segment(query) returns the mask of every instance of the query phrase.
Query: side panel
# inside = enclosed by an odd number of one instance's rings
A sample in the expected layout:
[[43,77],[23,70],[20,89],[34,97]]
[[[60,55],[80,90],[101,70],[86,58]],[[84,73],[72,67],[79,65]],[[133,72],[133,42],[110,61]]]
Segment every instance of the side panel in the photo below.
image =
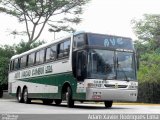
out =
[[[25,86],[27,86],[29,95],[29,97],[40,98],[44,97],[55,98],[53,97],[60,98],[61,96],[61,89],[63,84],[68,81],[70,83],[72,83],[71,86],[75,86],[76,84],[76,80],[74,80],[73,74],[72,74],[70,61],[69,59],[66,59],[52,63],[49,63],[44,65],[34,66],[36,67],[28,68],[23,70],[10,73],[9,74],[9,93],[15,94],[17,90],[17,89],[19,85],[22,89]],[[55,95],[52,94],[55,93]]]

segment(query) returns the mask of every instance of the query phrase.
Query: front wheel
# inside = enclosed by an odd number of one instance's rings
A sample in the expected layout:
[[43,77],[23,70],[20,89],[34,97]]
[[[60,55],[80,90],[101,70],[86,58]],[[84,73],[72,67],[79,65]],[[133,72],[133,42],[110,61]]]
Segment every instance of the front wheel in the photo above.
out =
[[70,87],[67,88],[66,96],[67,106],[71,108],[74,107],[74,100],[72,98],[72,91]]
[[111,108],[113,103],[113,101],[105,101],[104,103],[106,108]]
[[0,87],[0,98],[4,97],[3,96],[3,91]]
[[28,104],[31,103],[31,99],[28,98],[28,89],[26,87],[23,92],[23,95],[24,103]]

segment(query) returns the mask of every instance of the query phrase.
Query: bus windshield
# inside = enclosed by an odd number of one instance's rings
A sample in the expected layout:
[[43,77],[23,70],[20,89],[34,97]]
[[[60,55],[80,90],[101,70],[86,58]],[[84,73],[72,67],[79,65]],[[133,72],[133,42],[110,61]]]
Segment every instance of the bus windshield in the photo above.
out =
[[88,59],[88,63],[89,63],[87,68],[88,76],[89,78],[102,79],[106,79],[129,80],[136,80],[136,76],[135,65],[134,53],[126,52],[121,52],[108,50],[92,49],[90,51],[89,49]]

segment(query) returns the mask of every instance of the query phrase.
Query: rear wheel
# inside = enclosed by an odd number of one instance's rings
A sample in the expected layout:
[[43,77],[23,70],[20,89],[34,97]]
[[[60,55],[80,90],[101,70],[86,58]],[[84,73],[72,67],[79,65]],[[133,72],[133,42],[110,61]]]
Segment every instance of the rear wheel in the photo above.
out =
[[28,98],[28,89],[26,87],[23,92],[23,95],[24,103],[28,104],[31,103],[31,99]]
[[23,103],[24,102],[22,93],[21,88],[18,88],[17,95],[17,99],[19,103]]
[[1,89],[1,85],[0,88],[0,98],[4,97],[3,96],[3,90]]
[[106,108],[111,108],[113,103],[113,101],[105,101],[104,103]]
[[60,105],[62,101],[61,99],[55,99],[54,101],[56,105]]
[[46,99],[42,100],[43,102],[43,104],[48,105],[53,103],[53,100],[51,99]]
[[70,87],[67,88],[66,96],[67,106],[71,108],[74,107],[74,100],[72,98],[72,91]]

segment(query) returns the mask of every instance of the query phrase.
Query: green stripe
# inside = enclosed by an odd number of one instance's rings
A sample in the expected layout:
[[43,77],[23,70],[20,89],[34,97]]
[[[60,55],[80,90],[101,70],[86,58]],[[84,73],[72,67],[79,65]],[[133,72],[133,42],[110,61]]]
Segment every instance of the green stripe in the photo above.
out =
[[52,85],[56,86],[59,85],[60,82],[61,84],[65,81],[71,81],[75,79],[73,76],[72,72],[66,72],[64,73],[52,74],[48,75],[33,77],[29,78],[19,79],[19,81],[30,82],[31,83],[35,83],[47,85]]
[[29,97],[32,98],[45,98],[56,99],[60,99],[61,97],[61,93],[62,87],[66,81],[67,82],[71,84],[70,85],[72,89],[73,95],[73,99],[80,100],[85,100],[86,96],[86,94],[84,93],[76,93],[77,87],[77,82],[76,77],[75,79],[72,73],[73,72],[66,72],[64,73],[54,74],[42,76],[27,78],[19,80],[20,81],[34,83],[46,85],[50,85],[57,86],[58,88],[58,93],[29,93]]

